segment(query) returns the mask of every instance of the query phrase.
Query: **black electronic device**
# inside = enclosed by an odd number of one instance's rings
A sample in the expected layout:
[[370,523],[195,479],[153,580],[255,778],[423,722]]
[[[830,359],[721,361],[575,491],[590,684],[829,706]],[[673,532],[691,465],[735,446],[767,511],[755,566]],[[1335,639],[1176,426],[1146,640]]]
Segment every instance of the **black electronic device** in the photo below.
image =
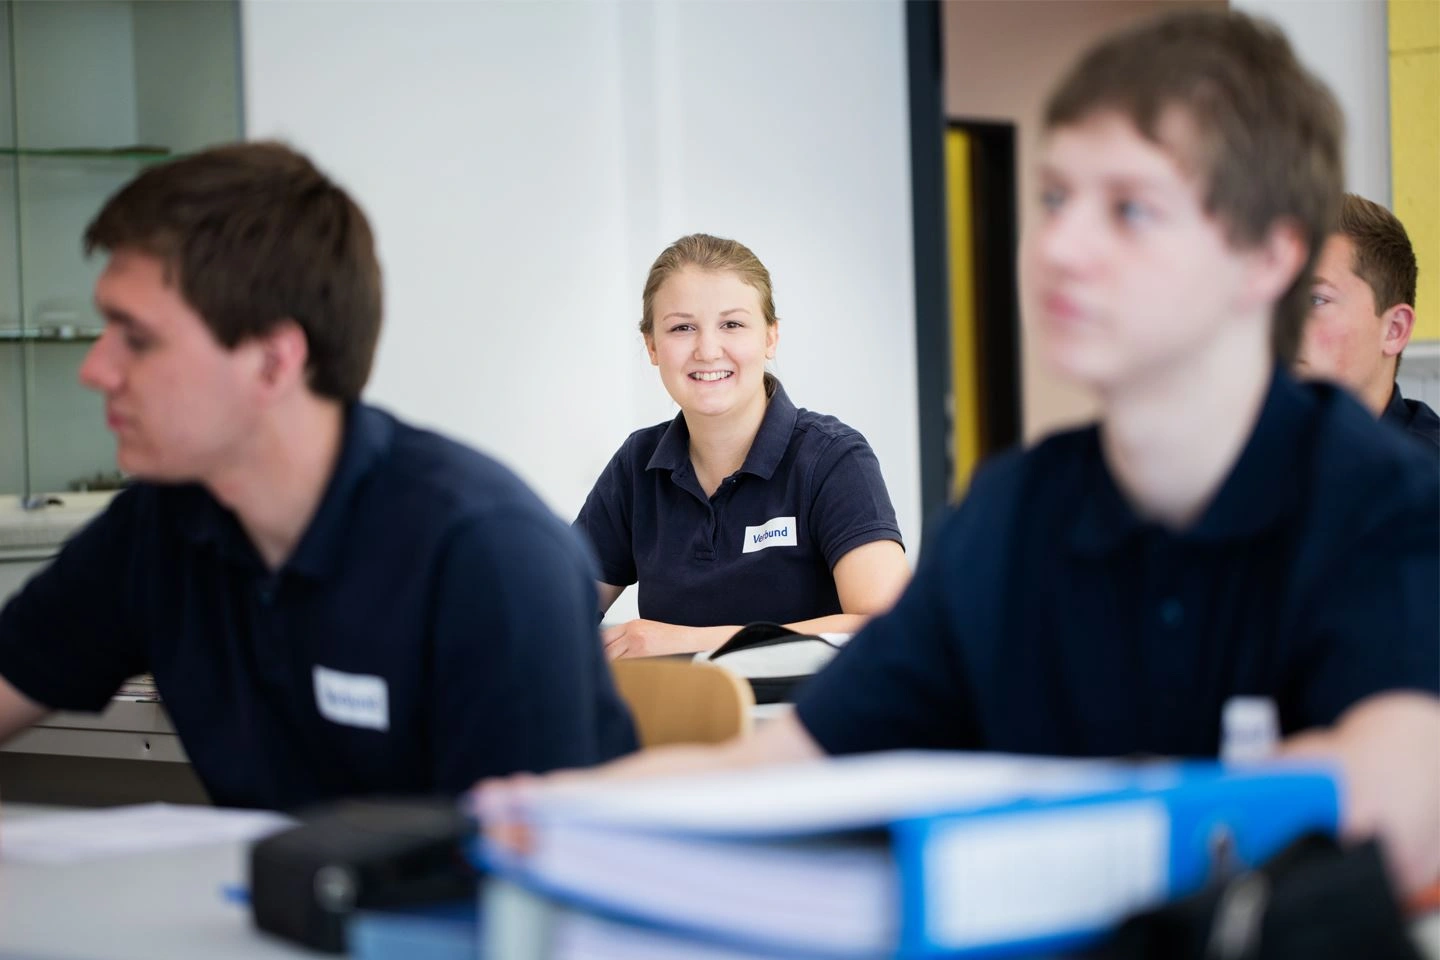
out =
[[465,844],[475,833],[475,822],[460,811],[455,800],[386,800],[349,800],[303,814],[298,825],[255,842],[250,853],[250,893],[255,925],[260,929],[314,949],[336,953],[345,952],[345,925],[355,910],[452,900],[475,895],[477,878],[465,855]]

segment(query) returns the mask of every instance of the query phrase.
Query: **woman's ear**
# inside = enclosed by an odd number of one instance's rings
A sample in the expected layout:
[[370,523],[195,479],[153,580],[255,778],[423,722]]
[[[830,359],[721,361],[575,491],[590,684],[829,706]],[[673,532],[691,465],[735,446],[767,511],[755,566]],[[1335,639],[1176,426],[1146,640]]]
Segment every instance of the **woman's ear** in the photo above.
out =
[[766,339],[766,359],[774,360],[778,346],[779,336],[779,325],[778,320],[775,323],[767,325]]

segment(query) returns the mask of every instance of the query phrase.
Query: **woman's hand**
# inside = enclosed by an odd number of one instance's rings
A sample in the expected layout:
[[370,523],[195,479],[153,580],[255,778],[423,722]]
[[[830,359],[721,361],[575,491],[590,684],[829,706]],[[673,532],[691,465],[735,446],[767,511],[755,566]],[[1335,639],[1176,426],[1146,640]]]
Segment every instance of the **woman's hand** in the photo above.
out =
[[690,653],[713,649],[722,645],[739,627],[689,627],[642,619],[636,619],[601,631],[606,655],[611,659]]

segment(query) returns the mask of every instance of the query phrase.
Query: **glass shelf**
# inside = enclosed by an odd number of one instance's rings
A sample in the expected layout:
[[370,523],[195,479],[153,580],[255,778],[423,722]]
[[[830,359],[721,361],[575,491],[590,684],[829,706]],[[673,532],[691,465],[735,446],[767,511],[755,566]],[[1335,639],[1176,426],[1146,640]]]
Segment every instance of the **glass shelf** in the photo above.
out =
[[42,327],[34,330],[24,330],[12,328],[0,328],[0,343],[53,343],[85,342],[97,340],[102,333],[101,329],[85,327]]
[[168,148],[144,145],[109,148],[85,147],[65,148],[26,148],[0,147],[0,156],[11,156],[29,158],[113,159],[122,160],[152,160],[169,158],[175,155]]
[[106,326],[89,301],[106,258],[84,252],[84,232],[105,203],[147,167],[242,137],[238,0],[163,2],[136,0],[61,3],[0,0],[0,497],[114,484],[115,439],[105,425],[103,397],[78,381],[79,366]]

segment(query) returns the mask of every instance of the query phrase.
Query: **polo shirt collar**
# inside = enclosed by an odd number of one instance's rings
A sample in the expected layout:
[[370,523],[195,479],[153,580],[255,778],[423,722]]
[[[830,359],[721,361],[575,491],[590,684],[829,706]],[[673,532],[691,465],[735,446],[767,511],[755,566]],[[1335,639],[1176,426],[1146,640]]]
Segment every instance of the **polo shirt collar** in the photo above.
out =
[[682,411],[676,415],[662,436],[646,466],[646,470],[662,469],[675,473],[689,466],[689,438],[688,427]]
[[1386,421],[1404,426],[1408,424],[1411,417],[1411,411],[1396,382],[1393,388],[1390,399],[1380,419]]
[[[1177,534],[1182,540],[1220,542],[1248,538],[1278,523],[1293,507],[1288,480],[1297,469],[1306,469],[1303,453],[1308,440],[1311,403],[1304,389],[1277,366],[1254,429],[1221,488],[1195,524]],[[1070,545],[1075,552],[1095,556],[1111,552],[1151,525],[1137,515],[1118,488],[1102,457],[1098,430],[1092,434],[1093,447],[1076,518],[1070,532]]]
[[[318,508],[285,566],[286,570],[317,578],[324,577],[334,569],[341,555],[351,504],[362,481],[389,449],[394,433],[394,422],[380,411],[354,402],[346,408],[339,456]],[[184,490],[185,501],[181,515],[181,532],[194,543],[214,542],[228,557],[241,562],[259,564],[259,558],[233,513],[218,502],[202,485],[191,485]]]
[[356,402],[347,407],[341,451],[319,507],[286,565],[286,569],[317,578],[324,577],[336,567],[344,549],[344,536],[350,524],[351,507],[362,482],[390,449],[394,433],[394,420],[375,409]]
[[788,450],[798,415],[798,411],[785,392],[783,386],[776,379],[774,393],[769,399],[766,411],[740,472],[752,474],[763,479],[770,479]]
[[[774,392],[770,397],[760,426],[740,471],[766,479],[772,477],[788,449],[799,413],[777,379]],[[660,469],[682,474],[691,469],[688,428],[682,412],[676,416],[662,436],[646,466],[646,470]]]
[[236,526],[232,515],[219,504],[201,484],[187,484],[174,488],[174,496],[178,502],[177,521],[181,535],[195,545],[214,543],[241,559],[254,559],[253,549],[248,558],[229,549],[236,545],[231,536],[231,528]]

